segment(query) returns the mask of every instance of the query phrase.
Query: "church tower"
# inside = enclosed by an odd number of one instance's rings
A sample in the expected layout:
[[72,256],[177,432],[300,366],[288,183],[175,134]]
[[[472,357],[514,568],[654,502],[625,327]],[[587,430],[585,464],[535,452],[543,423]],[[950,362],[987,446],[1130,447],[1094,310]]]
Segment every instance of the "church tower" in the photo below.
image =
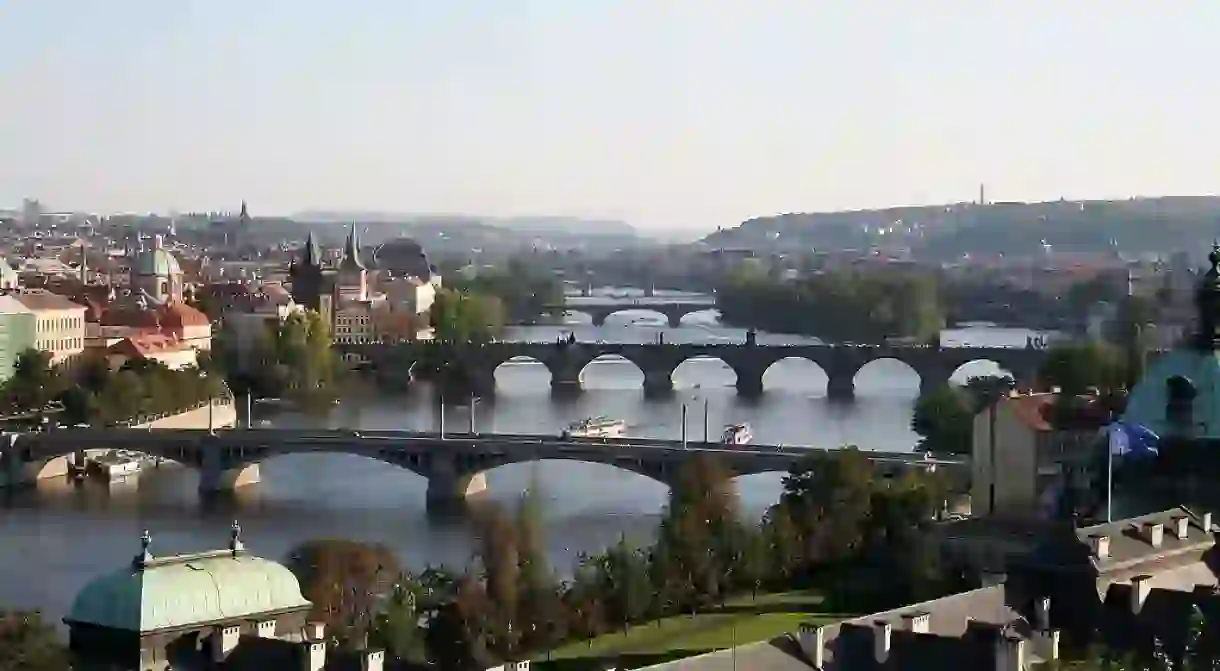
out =
[[357,234],[354,225],[349,231],[344,247],[342,259],[338,270],[337,287],[341,298],[363,301],[368,298],[367,283],[367,270],[360,258],[360,248]]
[[324,292],[323,284],[324,278],[321,253],[312,231],[308,235],[305,244],[298,253],[298,257],[292,261],[289,270],[289,274],[291,281],[291,294],[294,301],[308,309],[317,311],[321,309],[321,297]]

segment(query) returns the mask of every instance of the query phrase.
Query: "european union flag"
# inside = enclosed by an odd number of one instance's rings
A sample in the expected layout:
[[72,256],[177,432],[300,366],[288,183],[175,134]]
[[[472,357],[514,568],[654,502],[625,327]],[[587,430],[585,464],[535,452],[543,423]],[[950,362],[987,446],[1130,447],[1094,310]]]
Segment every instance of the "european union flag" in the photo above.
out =
[[1153,456],[1158,454],[1159,435],[1144,426],[1117,421],[1110,424],[1107,428],[1110,454],[1114,456],[1137,458]]

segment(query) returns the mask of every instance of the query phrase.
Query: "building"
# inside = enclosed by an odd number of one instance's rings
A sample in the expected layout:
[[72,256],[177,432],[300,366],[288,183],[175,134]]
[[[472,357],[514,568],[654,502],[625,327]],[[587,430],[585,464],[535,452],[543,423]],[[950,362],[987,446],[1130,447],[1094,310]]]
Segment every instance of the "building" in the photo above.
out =
[[1091,492],[1100,441],[1098,429],[1108,418],[1098,410],[1097,421],[1070,429],[1057,429],[1050,420],[1059,395],[1054,393],[1028,394],[1015,392],[999,399],[975,417],[972,434],[971,473],[971,511],[974,516],[1015,520],[1052,519],[1063,509],[1065,494]]
[[12,291],[20,288],[20,279],[18,274],[6,260],[0,258],[0,290],[5,291]]
[[1188,344],[1158,357],[1147,369],[1143,378],[1131,392],[1124,417],[1127,421],[1147,427],[1163,437],[1192,441],[1220,439],[1220,320],[1220,246],[1216,246],[1209,255],[1210,267],[1203,275],[1196,289],[1195,302],[1197,326],[1195,335]]
[[8,379],[13,373],[18,356],[24,351],[35,347],[37,335],[36,326],[36,318],[33,312],[12,296],[0,296],[0,383]]
[[143,295],[147,299],[156,304],[161,304],[184,301],[184,285],[182,269],[176,257],[164,247],[162,236],[156,235],[152,249],[139,251],[133,258],[129,273],[129,285],[133,291]]
[[52,365],[71,365],[83,354],[85,346],[85,307],[57,294],[42,290],[27,290],[11,295],[35,316],[35,348],[50,353]]
[[90,582],[78,594],[64,623],[69,627],[70,647],[80,669],[138,669],[142,671],[213,668],[234,670],[297,669],[320,671],[336,669],[381,670],[384,658],[382,650],[370,650],[340,655],[328,654],[324,626],[307,620],[312,604],[303,597],[297,578],[283,565],[254,556],[245,549],[235,521],[228,549],[199,553],[157,557],[151,553],[151,538],[146,531],[141,541],[141,551],[130,563]]

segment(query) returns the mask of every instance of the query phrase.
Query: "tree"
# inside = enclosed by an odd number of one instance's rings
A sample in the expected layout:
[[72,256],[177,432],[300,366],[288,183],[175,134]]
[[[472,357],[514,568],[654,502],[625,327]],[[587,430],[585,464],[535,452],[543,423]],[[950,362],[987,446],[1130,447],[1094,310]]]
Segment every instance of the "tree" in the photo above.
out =
[[70,658],[67,649],[60,643],[53,627],[45,623],[39,612],[0,611],[0,671],[62,671],[70,668]]
[[423,323],[423,316],[415,314],[408,310],[388,304],[373,310],[372,318],[377,339],[381,342],[390,344],[416,341],[416,335]]
[[1087,393],[1092,388],[1107,391],[1122,388],[1126,377],[1122,358],[1113,347],[1097,342],[1060,344],[1049,349],[1039,371],[1039,378],[1045,385],[1059,387],[1064,395],[1073,396]]
[[974,414],[971,399],[962,389],[947,385],[921,395],[915,402],[911,423],[912,430],[922,438],[918,446],[921,450],[954,454],[969,454],[972,448],[972,435]]
[[786,506],[804,544],[804,554],[807,561],[835,563],[847,559],[862,546],[864,525],[871,511],[872,463],[855,447],[846,447],[832,452],[813,454],[797,463],[785,478],[780,504]]
[[18,353],[15,363],[13,375],[5,383],[3,387],[4,396],[8,404],[16,411],[35,411],[45,408],[62,393],[66,386],[65,381],[59,370],[51,366],[51,353],[31,348]]
[[963,390],[970,400],[970,406],[972,414],[976,414],[989,407],[1016,387],[1015,380],[1010,376],[1004,375],[971,376],[963,386]]
[[383,546],[345,540],[319,540],[305,542],[290,553],[287,564],[300,581],[304,595],[314,604],[314,616],[325,623],[334,640],[342,645],[362,647],[373,627],[379,605],[385,597],[392,595],[402,576],[393,552]]
[[434,330],[434,341],[450,344],[479,344],[489,342],[503,329],[505,317],[503,305],[497,297],[487,295],[446,289],[438,292],[432,306],[429,311],[431,325]]
[[404,572],[392,587],[389,596],[385,599],[373,621],[369,634],[369,645],[385,650],[391,658],[419,663],[426,662],[424,630],[419,625],[423,606],[424,588],[418,580]]

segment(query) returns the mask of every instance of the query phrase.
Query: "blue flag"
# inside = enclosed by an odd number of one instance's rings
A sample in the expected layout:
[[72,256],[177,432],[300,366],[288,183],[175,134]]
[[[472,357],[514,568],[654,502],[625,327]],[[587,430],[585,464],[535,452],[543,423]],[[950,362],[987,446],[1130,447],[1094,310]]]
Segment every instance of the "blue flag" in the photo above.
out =
[[1158,455],[1159,436],[1145,426],[1116,421],[1107,426],[1110,454],[1115,456],[1139,458]]

